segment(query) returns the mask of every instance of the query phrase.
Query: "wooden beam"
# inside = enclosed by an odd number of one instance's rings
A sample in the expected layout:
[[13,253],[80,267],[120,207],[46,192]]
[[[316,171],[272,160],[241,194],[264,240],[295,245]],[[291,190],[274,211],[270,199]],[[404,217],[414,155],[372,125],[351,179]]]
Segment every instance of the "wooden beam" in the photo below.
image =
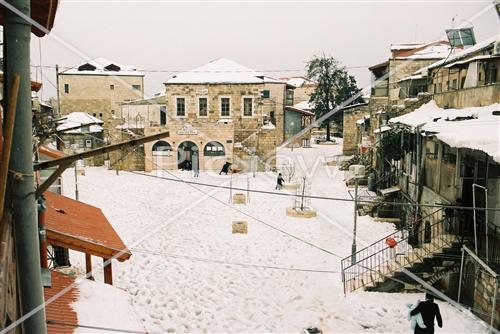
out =
[[[111,248],[75,237],[46,228],[47,236],[47,242],[50,244],[61,247],[75,250],[81,252],[86,253],[100,257],[113,257],[119,253],[120,253],[120,250],[111,249]],[[128,249],[120,256],[115,258],[121,262],[129,259],[132,254]]]
[[92,265],[91,254],[85,253],[85,259],[86,271],[86,275],[87,279],[94,280],[94,278],[92,274]]
[[[113,285],[112,270],[112,260],[111,260],[107,258],[103,258],[104,272],[104,282],[107,284]],[[105,263],[108,262],[107,264]]]
[[37,197],[41,195],[51,186],[53,182],[57,180],[57,178],[71,165],[67,163],[65,164],[59,165],[59,166],[42,184],[37,188],[35,193]]
[[84,152],[75,154],[52,160],[41,162],[34,165],[34,169],[35,171],[48,168],[55,166],[59,166],[63,164],[70,164],[78,160],[95,156],[101,154],[107,153],[118,150],[122,150],[146,143],[152,141],[161,139],[169,136],[169,132],[168,131],[148,136],[137,138],[127,141],[102,147]]
[[3,146],[1,152],[0,179],[0,220],[3,216],[5,205],[5,195],[6,191],[11,151],[11,149],[13,138],[15,115],[18,94],[20,83],[20,77],[18,74],[14,74],[11,85],[12,85],[8,98],[9,104],[5,119],[5,129]]

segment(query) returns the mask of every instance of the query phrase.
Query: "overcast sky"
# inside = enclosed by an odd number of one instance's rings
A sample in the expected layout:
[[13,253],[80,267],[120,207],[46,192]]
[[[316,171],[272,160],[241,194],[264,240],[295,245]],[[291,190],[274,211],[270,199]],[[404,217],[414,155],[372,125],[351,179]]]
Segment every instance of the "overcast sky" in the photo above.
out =
[[[51,35],[39,39],[32,34],[32,65],[39,65],[41,51],[41,64],[48,66],[74,66],[88,59],[102,57],[124,64],[134,65],[143,70],[188,70],[220,57],[226,57],[253,69],[265,71],[272,76],[300,75],[306,63],[313,55],[325,53],[336,58],[348,67],[362,67],[350,69],[361,88],[370,83],[370,76],[367,67],[388,59],[390,45],[398,43],[428,42],[445,38],[444,31],[452,26],[452,18],[456,17],[455,24],[473,24],[478,41],[500,33],[499,19],[492,9],[485,11],[492,1],[327,1],[168,1],[89,1],[67,0],[60,3]],[[163,90],[162,83],[174,74],[167,72],[146,73],[145,90],[148,95]],[[55,71],[45,68],[43,72],[43,100],[55,95]],[[33,69],[33,78],[40,80],[40,71]]]

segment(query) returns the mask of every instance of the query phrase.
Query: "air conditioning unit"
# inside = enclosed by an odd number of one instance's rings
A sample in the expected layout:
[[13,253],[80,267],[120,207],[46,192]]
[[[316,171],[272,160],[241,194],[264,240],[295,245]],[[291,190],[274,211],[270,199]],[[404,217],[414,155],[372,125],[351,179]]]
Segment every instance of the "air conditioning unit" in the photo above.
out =
[[500,55],[500,40],[498,41],[496,41],[494,45],[493,51],[493,55]]
[[349,168],[349,173],[351,178],[358,178],[356,179],[363,178],[365,175],[365,166],[363,165],[351,165]]

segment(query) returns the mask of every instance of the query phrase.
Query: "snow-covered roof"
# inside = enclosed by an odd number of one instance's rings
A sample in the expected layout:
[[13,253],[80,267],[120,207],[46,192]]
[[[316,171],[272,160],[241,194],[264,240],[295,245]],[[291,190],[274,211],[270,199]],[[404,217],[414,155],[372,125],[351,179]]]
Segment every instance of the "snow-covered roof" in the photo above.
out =
[[[72,128],[77,126],[95,123],[102,124],[103,121],[89,114],[82,112],[73,112],[63,117],[65,118],[57,122],[58,123],[57,130],[60,131],[65,129]],[[88,132],[94,133],[95,132],[100,132],[104,129],[99,125],[95,124],[90,126]],[[82,128],[72,129],[74,130],[65,131],[65,133],[82,133]]]
[[406,44],[391,44],[391,51],[398,50],[411,50],[417,48],[422,47],[426,45],[425,43],[415,43],[417,44],[409,43],[410,44],[404,43]]
[[63,74],[93,75],[125,76],[144,76],[144,73],[137,71],[136,67],[128,65],[123,65],[113,61],[101,57],[88,61],[82,63],[72,68],[60,73]]
[[458,65],[461,65],[476,61],[481,60],[496,58],[500,57],[500,55],[491,55],[487,54],[489,55],[480,55],[469,58],[451,63],[449,63],[443,67],[448,68]]
[[176,75],[166,81],[166,84],[205,84],[239,83],[284,83],[286,82],[266,76],[262,73],[253,70],[226,58],[219,58],[206,64],[189,71],[183,72]]
[[428,69],[430,69],[441,66],[441,65],[451,63],[468,56],[474,53],[482,50],[489,47],[499,40],[498,34],[480,42],[475,45],[464,50],[459,51],[447,58],[441,60],[428,66]]
[[393,124],[397,123],[407,125],[413,128],[417,126],[422,126],[421,129],[427,133],[435,135],[438,139],[453,147],[480,150],[492,156],[495,161],[500,163],[500,116],[494,115],[493,112],[500,112],[500,103],[496,103],[488,106],[480,107],[472,107],[460,109],[445,109],[439,108],[433,100],[411,113],[390,119],[389,122]]
[[292,106],[295,108],[300,109],[301,109],[309,111],[313,109],[315,107],[312,104],[307,101],[303,101],[298,103]]
[[[145,329],[140,319],[139,315],[134,308],[128,294],[124,291],[111,285],[106,284],[86,279],[77,280],[76,286],[78,293],[75,301],[71,304],[71,308],[76,312],[77,316],[78,324],[96,327],[112,328],[128,330],[132,332],[143,333]],[[97,330],[90,330],[94,332]]]
[[312,85],[316,84],[315,82],[303,76],[296,76],[298,77],[293,77],[281,78],[279,79],[284,81],[289,85],[291,85],[295,87],[301,87],[305,85]]
[[394,59],[411,59],[415,60],[420,59],[441,59],[446,58],[449,54],[451,49],[450,45],[443,43],[434,43],[425,47],[423,46],[419,46],[423,48],[407,56],[399,56]]
[[424,78],[423,74],[416,74],[409,76],[399,80],[398,83],[401,82],[409,80],[415,80],[422,79]]

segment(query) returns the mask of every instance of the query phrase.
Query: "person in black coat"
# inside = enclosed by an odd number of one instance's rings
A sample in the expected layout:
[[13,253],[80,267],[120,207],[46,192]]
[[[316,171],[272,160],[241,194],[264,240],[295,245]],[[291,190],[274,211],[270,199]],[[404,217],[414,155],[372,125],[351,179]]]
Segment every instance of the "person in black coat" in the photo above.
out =
[[281,190],[283,186],[284,180],[281,173],[278,174],[278,175],[276,188],[274,189]]
[[229,171],[229,168],[231,164],[230,162],[226,162],[223,166],[220,172],[219,173],[220,176],[223,172],[224,173],[227,175]]
[[434,297],[430,293],[426,293],[426,301],[420,302],[416,308],[409,313],[413,316],[419,313],[422,315],[423,320],[426,327],[425,329],[420,328],[417,323],[413,334],[434,334],[434,319],[436,318],[439,327],[441,328],[443,324],[440,312],[438,305],[434,303]]

